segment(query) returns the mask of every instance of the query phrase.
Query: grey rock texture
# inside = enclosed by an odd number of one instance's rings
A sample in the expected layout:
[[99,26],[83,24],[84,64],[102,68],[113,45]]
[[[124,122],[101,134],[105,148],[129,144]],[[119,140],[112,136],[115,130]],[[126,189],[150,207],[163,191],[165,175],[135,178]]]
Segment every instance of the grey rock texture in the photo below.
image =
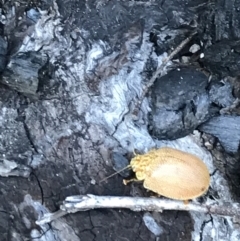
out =
[[226,83],[216,83],[211,86],[209,93],[210,99],[212,103],[221,107],[228,107],[232,105],[234,103],[235,99],[232,93],[233,91],[233,86],[228,82],[224,82]]
[[[129,157],[135,148],[140,153],[145,152],[154,147],[168,145],[197,153],[208,163],[212,176],[211,188],[208,194],[197,201],[215,200],[219,202],[237,200],[240,194],[236,192],[239,182],[234,177],[234,189],[229,175],[221,165],[226,166],[225,160],[231,159],[226,152],[216,158],[204,149],[201,136],[194,137],[190,136],[170,142],[157,140],[149,134],[149,115],[151,111],[151,104],[149,96],[143,100],[139,114],[136,119],[132,114],[132,105],[141,95],[147,82],[169,53],[194,30],[198,30],[190,45],[183,49],[175,58],[190,54],[190,65],[201,65],[207,69],[197,55],[219,41],[219,28],[229,42],[239,37],[236,19],[238,10],[237,1],[234,7],[227,1],[219,1],[212,3],[204,0],[194,1],[187,0],[153,1],[96,1],[60,0],[26,1],[1,1],[1,22],[3,29],[0,34],[3,40],[0,47],[0,68],[1,72],[0,99],[0,149],[1,153],[0,168],[0,231],[2,240],[63,240],[130,240],[183,240],[204,241],[239,240],[239,225],[230,219],[221,218],[208,215],[196,215],[191,213],[169,212],[153,215],[162,232],[158,237],[146,228],[143,218],[144,213],[137,213],[126,210],[95,210],[69,215],[50,224],[39,226],[34,222],[44,213],[56,211],[67,196],[81,194],[150,196],[140,183],[124,186],[121,177],[117,175],[105,182],[99,183],[102,179],[113,173],[111,153],[117,152]],[[202,122],[208,113],[207,96],[203,93],[199,99],[197,113]],[[227,71],[215,71],[219,62],[215,61],[215,66],[211,70],[216,80],[220,80],[217,76],[226,77]],[[189,46],[202,41],[200,52],[195,54],[189,53]],[[194,118],[192,105],[188,104],[186,110],[190,117]],[[239,156],[235,155],[230,162],[236,166]],[[168,73],[169,67],[177,68],[171,61],[164,72]],[[216,111],[228,103],[218,103]],[[228,22],[236,25],[226,29]],[[189,129],[193,130],[196,126],[191,124]],[[195,96],[188,94],[186,100]],[[204,77],[202,88],[207,81]],[[175,126],[171,130],[174,135]],[[185,83],[184,88],[190,87]]]
[[202,131],[212,135],[218,138],[218,139],[223,146],[226,151],[232,153],[236,153],[239,151],[240,139],[240,117],[238,116],[218,116],[220,117],[215,117],[211,119],[202,125],[198,128]]

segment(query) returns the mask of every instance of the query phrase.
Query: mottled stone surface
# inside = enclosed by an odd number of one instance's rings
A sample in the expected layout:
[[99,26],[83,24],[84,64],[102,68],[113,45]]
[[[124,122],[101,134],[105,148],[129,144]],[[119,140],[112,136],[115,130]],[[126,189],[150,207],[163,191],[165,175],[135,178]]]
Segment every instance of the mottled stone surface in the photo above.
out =
[[[130,158],[135,148],[137,153],[143,153],[154,147],[169,145],[196,153],[207,160],[212,176],[211,188],[208,194],[197,201],[216,200],[220,202],[226,200],[238,200],[238,179],[236,174],[232,179],[234,168],[230,170],[221,168],[227,166],[226,159],[235,167],[240,156],[230,156],[224,152],[213,152],[216,147],[222,150],[220,145],[213,146],[211,153],[205,150],[200,135],[195,137],[190,136],[169,142],[158,140],[149,134],[151,107],[150,94],[144,99],[138,116],[132,115],[133,104],[139,99],[148,81],[170,52],[196,29],[196,34],[191,41],[175,58],[175,63],[169,62],[168,67],[163,70],[164,74],[174,69],[190,66],[204,72],[207,77],[201,77],[198,87],[191,87],[186,83],[181,87],[185,97],[183,102],[170,100],[172,109],[177,110],[186,103],[186,111],[189,121],[198,116],[196,120],[204,120],[209,111],[208,98],[204,92],[208,75],[212,74],[216,89],[212,93],[211,101],[215,102],[213,114],[219,115],[222,107],[226,108],[235,97],[228,96],[228,102],[218,101],[221,96],[217,90],[223,87],[220,80],[230,74],[227,70],[232,70],[232,83],[237,92],[237,70],[231,61],[238,59],[238,49],[234,48],[234,58],[227,59],[222,70],[220,62],[209,55],[205,63],[200,54],[209,50],[214,56],[213,46],[224,39],[221,50],[240,37],[237,18],[239,18],[237,1],[218,1],[213,3],[205,0],[134,1],[100,0],[81,1],[75,0],[67,0],[23,1],[5,1],[1,3],[0,50],[0,69],[1,73],[0,98],[0,157],[0,231],[2,240],[68,240],[82,240],[86,241],[99,240],[163,240],[206,241],[210,239],[215,241],[238,240],[239,228],[232,220],[208,215],[199,215],[191,213],[167,212],[160,214],[150,213],[163,232],[157,238],[145,225],[143,219],[144,213],[137,213],[127,210],[94,210],[69,215],[50,224],[38,226],[34,222],[44,213],[56,211],[67,196],[79,194],[150,196],[141,184],[134,183],[125,187],[119,174],[101,183],[102,179],[113,173],[111,155],[114,151]],[[188,51],[193,44],[198,44],[201,48],[194,54]],[[167,131],[173,133],[172,140],[176,132],[176,126],[172,125]],[[181,57],[188,57],[189,63],[181,63]],[[197,126],[190,121],[188,130],[192,130]],[[160,116],[169,121],[167,114]],[[194,109],[196,102],[201,108]],[[196,98],[200,92],[201,99]],[[212,57],[212,65],[208,64]],[[235,173],[240,173],[236,167]]]

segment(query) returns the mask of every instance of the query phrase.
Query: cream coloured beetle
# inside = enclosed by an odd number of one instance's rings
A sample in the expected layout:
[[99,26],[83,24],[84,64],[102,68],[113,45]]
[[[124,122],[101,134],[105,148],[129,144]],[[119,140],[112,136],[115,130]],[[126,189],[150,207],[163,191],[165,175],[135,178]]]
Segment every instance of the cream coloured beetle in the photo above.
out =
[[[148,153],[141,155],[136,155],[131,161],[129,166],[135,172],[137,180],[143,181],[143,185],[145,188],[150,190],[165,197],[178,200],[188,200],[196,198],[204,194],[208,190],[210,183],[210,175],[207,167],[200,158],[194,155],[175,149],[167,147],[165,147],[158,149],[149,151]],[[129,181],[125,181],[126,185]]]

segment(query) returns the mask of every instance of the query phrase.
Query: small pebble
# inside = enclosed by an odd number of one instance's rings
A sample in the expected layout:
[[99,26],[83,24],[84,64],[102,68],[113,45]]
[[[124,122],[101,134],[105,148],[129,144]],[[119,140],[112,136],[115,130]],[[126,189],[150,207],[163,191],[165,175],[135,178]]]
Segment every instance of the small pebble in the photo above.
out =
[[200,46],[196,44],[194,44],[190,47],[189,52],[194,53],[195,53],[200,50]]
[[143,217],[143,220],[146,226],[149,230],[150,231],[156,236],[158,236],[163,233],[163,231],[162,227],[159,226],[154,219],[150,213],[145,213]]

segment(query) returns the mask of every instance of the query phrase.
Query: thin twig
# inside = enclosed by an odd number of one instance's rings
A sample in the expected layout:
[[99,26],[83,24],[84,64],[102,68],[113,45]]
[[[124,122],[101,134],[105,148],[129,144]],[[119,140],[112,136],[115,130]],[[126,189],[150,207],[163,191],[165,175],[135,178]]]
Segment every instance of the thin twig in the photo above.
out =
[[153,75],[149,81],[144,88],[142,93],[135,105],[133,113],[138,113],[138,109],[139,110],[143,100],[145,97],[151,86],[153,85],[157,78],[163,76],[163,71],[164,69],[167,65],[173,58],[176,55],[189,43],[192,38],[197,32],[198,31],[194,31],[193,33],[179,44],[162,63]]
[[130,209],[134,211],[150,211],[161,212],[164,210],[168,210],[191,211],[195,212],[208,213],[214,215],[218,215],[228,217],[240,217],[240,205],[236,203],[225,203],[224,205],[220,205],[216,203],[210,205],[190,203],[186,204],[184,202],[166,199],[158,198],[131,197],[101,196],[89,195],[75,196],[67,197],[61,206],[59,211],[54,213],[50,213],[44,214],[44,216],[37,221],[36,220],[36,224],[41,225],[48,223],[61,217],[69,213],[73,213],[81,211],[86,211],[91,209],[102,208],[125,208]]

